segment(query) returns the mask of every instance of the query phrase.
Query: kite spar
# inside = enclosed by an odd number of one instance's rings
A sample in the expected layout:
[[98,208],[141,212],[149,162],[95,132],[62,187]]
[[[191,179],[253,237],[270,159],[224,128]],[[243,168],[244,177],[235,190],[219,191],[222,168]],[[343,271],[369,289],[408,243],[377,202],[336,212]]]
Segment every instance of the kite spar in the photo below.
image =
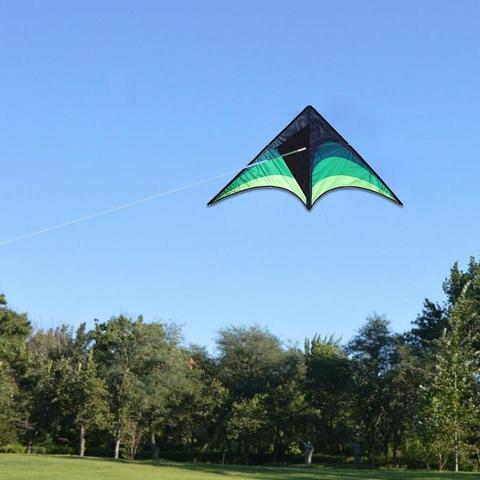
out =
[[308,106],[286,127],[241,171],[207,204],[211,205],[238,193],[257,188],[277,188],[286,190],[298,197],[309,211],[317,200],[330,191],[341,188],[354,188],[365,189],[388,198],[399,205],[404,205],[381,178],[360,155],[312,106]]

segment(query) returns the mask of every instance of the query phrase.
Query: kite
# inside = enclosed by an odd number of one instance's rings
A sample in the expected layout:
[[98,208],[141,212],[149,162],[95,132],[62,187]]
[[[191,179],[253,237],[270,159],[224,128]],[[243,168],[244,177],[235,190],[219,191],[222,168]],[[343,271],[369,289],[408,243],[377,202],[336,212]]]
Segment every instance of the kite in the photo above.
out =
[[368,190],[385,197],[400,205],[404,205],[367,162],[359,154],[312,106],[308,106],[286,127],[242,170],[208,203],[208,206],[238,193],[257,188],[276,188],[286,190],[298,197],[309,211],[316,201],[329,191],[341,188],[356,188]]

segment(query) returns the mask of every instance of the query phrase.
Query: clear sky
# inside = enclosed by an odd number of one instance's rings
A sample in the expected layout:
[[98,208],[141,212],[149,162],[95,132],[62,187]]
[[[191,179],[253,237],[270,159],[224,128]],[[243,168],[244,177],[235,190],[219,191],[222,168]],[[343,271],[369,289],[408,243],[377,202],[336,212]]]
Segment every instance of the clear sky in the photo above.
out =
[[0,248],[0,287],[15,308],[28,312],[37,327],[102,319],[121,312],[180,323],[189,341],[210,345],[219,328],[233,324],[260,323],[286,339],[302,342],[306,335],[335,333],[348,340],[371,312],[386,313],[396,331],[406,329],[421,308],[423,297],[441,298],[441,284],[452,263],[480,253],[480,133],[480,3],[476,1],[236,1],[144,1],[22,2],[0,1],[0,168],[1,182],[0,241],[102,209],[242,167],[308,103],[316,107],[370,163],[405,204],[403,208],[369,192],[342,190],[325,195],[309,213],[294,197],[282,191],[258,190],[240,195],[207,209],[206,203],[229,179],[225,178],[156,201]]

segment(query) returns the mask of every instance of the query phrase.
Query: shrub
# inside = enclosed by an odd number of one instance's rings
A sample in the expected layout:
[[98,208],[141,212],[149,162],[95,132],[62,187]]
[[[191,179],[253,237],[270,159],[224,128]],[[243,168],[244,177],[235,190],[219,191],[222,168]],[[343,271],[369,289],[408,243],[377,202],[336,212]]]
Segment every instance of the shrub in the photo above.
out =
[[26,447],[18,443],[13,443],[15,444],[9,444],[1,446],[0,447],[0,453],[25,453],[26,451]]

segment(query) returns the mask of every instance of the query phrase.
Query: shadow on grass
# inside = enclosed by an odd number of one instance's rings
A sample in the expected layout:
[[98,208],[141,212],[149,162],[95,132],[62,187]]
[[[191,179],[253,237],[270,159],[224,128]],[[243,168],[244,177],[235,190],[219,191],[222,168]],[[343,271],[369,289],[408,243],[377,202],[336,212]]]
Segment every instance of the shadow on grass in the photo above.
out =
[[[279,466],[275,467],[267,466],[248,466],[192,463],[180,463],[164,460],[155,461],[151,460],[142,460],[132,461],[123,459],[115,460],[111,458],[85,457],[85,460],[119,464],[149,466],[156,469],[166,467],[192,473],[192,479],[196,478],[193,472],[223,477],[230,477],[234,479],[239,476],[254,480],[256,479],[263,480],[445,480],[456,479],[460,477],[470,480],[476,479],[480,480],[480,474],[463,472],[456,474],[452,472],[422,471],[352,469],[317,466]],[[61,458],[83,461],[77,456],[62,456]]]
[[[458,474],[450,472],[410,471],[404,471],[398,470],[394,471],[358,469],[331,468],[318,466],[306,467],[301,466],[295,467],[257,467],[191,464],[186,464],[180,465],[176,465],[179,469],[220,475],[231,476],[237,474],[243,474],[246,478],[267,480],[362,480],[444,480],[458,478]],[[480,475],[472,474],[466,474],[466,478],[471,479],[480,479]]]

